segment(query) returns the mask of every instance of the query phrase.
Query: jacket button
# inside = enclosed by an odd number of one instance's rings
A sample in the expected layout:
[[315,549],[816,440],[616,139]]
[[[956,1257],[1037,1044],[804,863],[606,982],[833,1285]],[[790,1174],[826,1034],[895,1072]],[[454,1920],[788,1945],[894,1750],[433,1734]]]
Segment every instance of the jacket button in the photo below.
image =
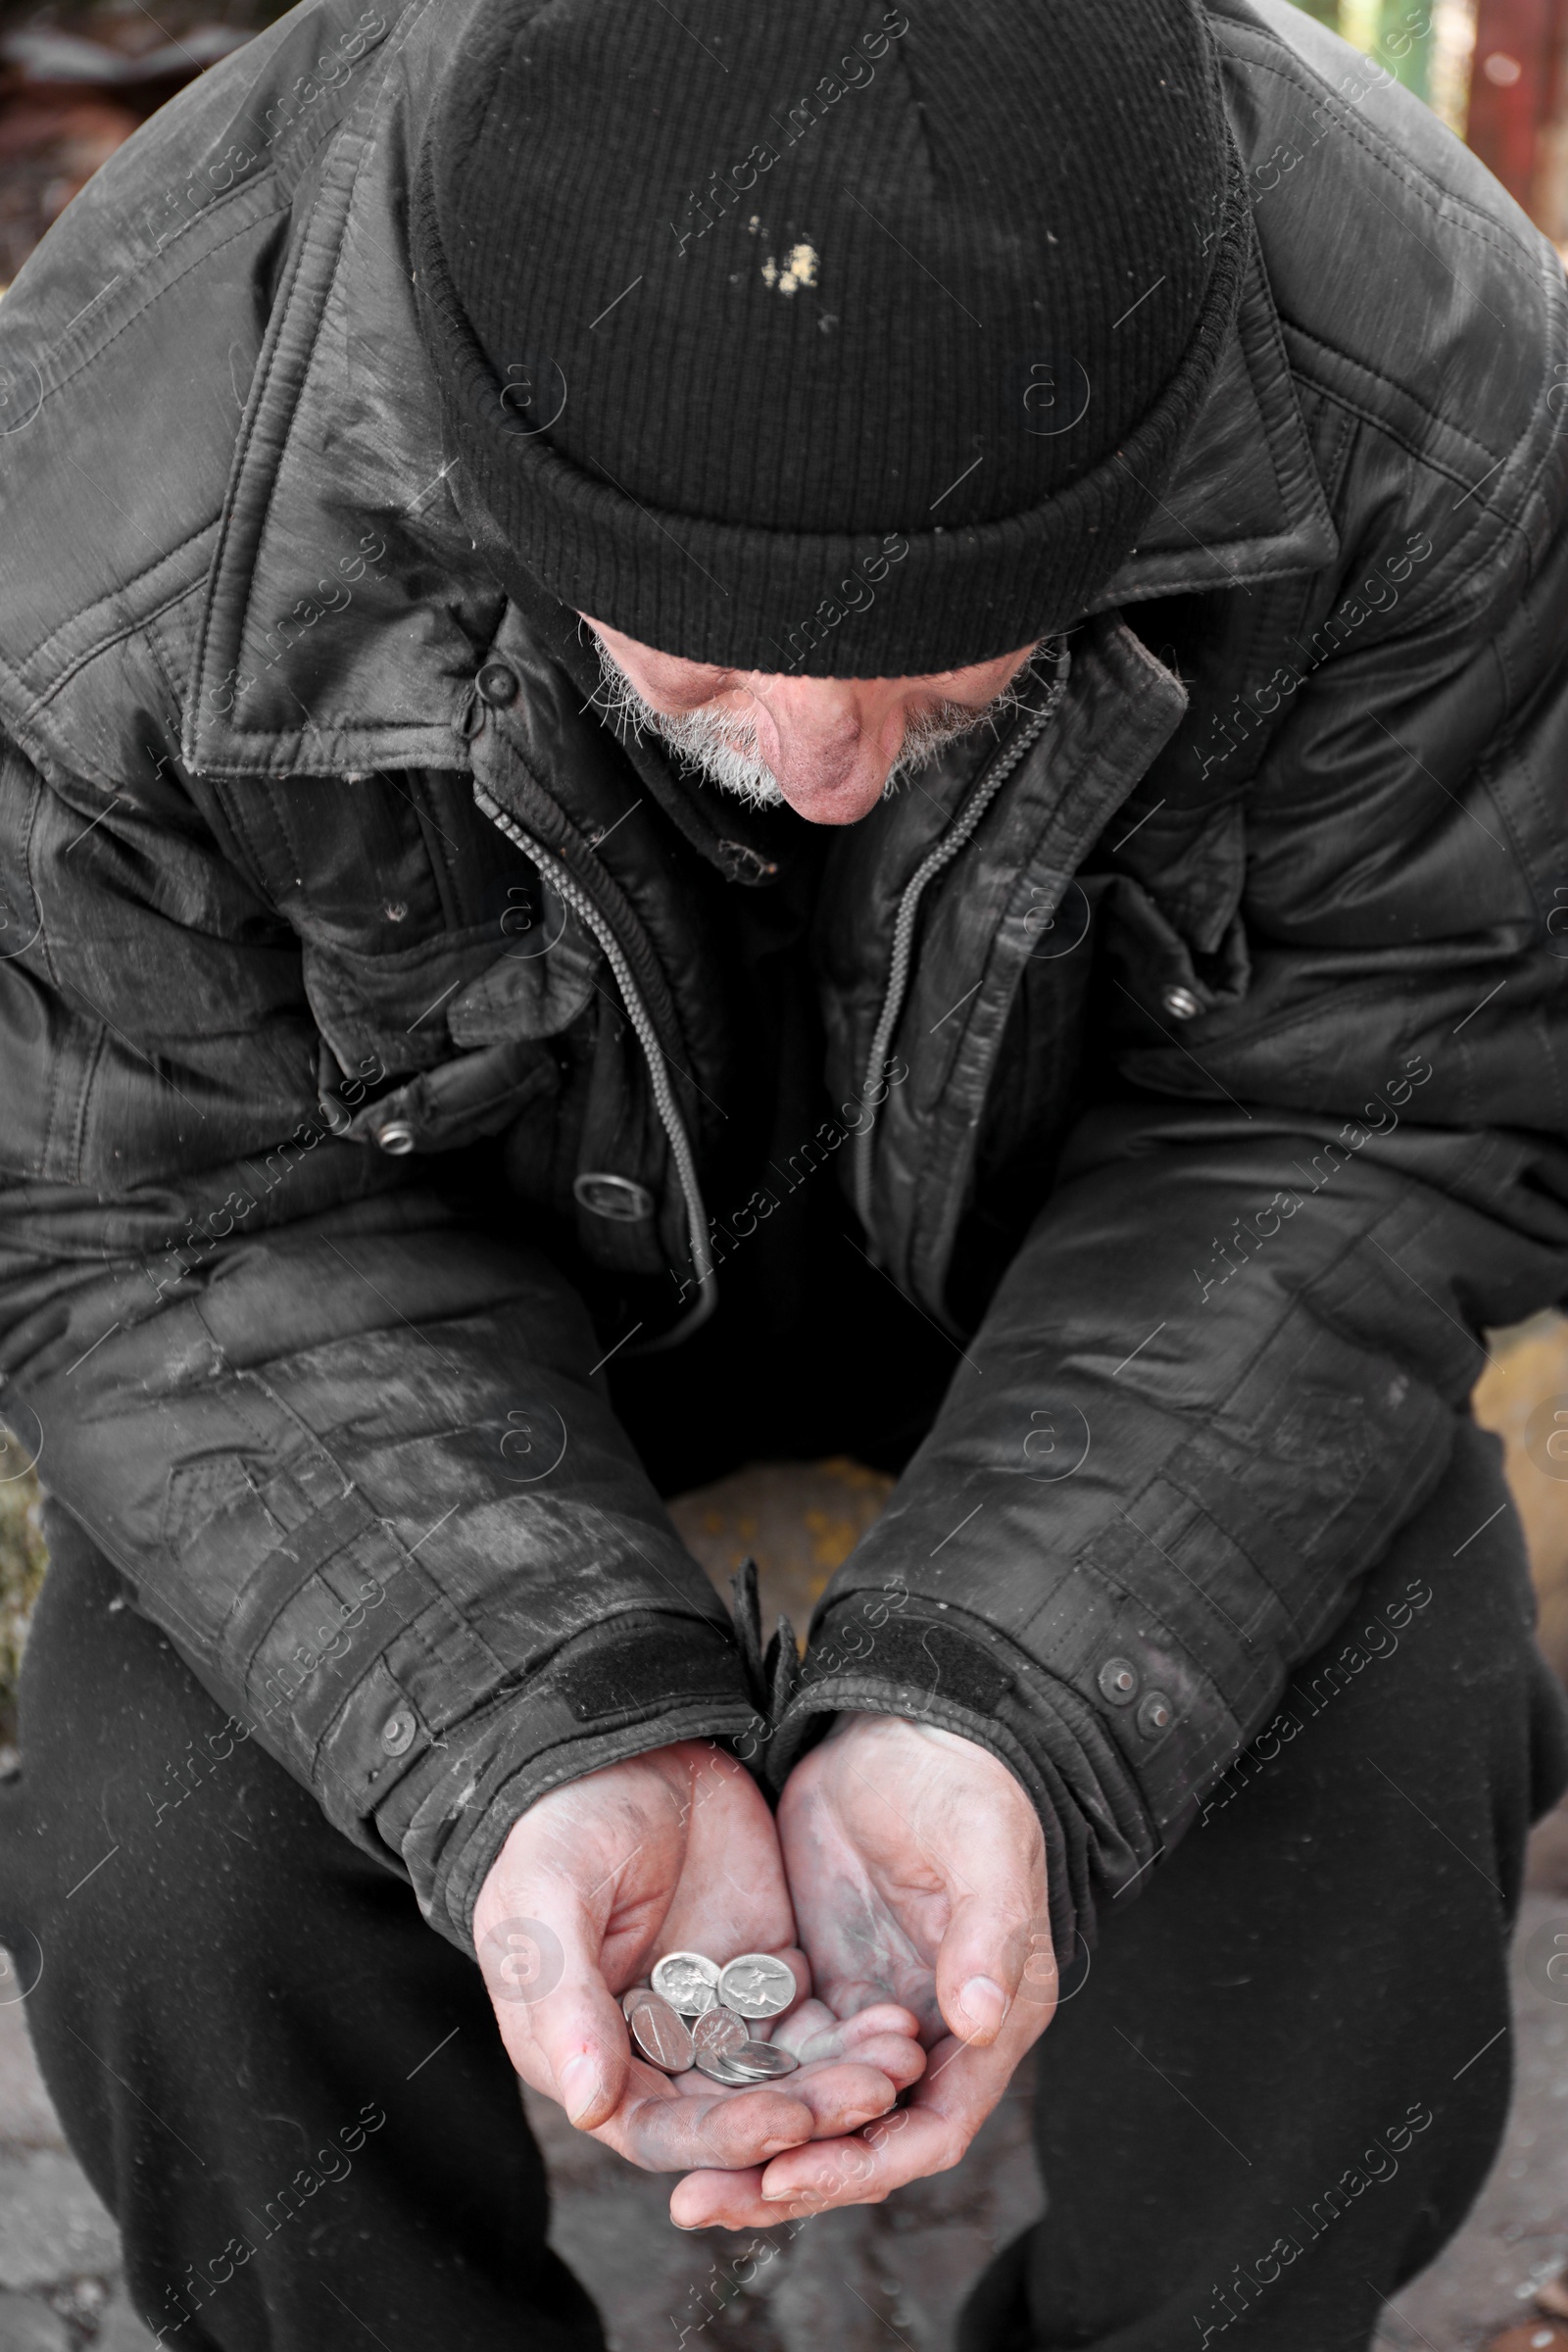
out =
[[417,1724],[412,1709],[401,1705],[389,1715],[381,1728],[380,1742],[383,1749],[390,1756],[402,1756],[413,1744],[416,1734]]
[[497,661],[485,663],[479,670],[475,681],[478,694],[487,705],[497,708],[506,708],[515,701],[519,692],[519,682],[515,672],[505,662]]
[[1119,1706],[1129,1705],[1136,1695],[1139,1686],[1139,1674],[1131,1661],[1123,1657],[1111,1657],[1102,1664],[1097,1678],[1100,1690],[1110,1703]]
[[1138,1729],[1145,1738],[1152,1740],[1159,1738],[1170,1726],[1174,1719],[1173,1707],[1167,1695],[1160,1690],[1148,1691],[1139,1706],[1136,1719]]
[[1179,984],[1168,987],[1162,994],[1161,1003],[1164,1009],[1171,1017],[1185,1021],[1197,1015],[1201,1009],[1200,1004],[1194,992]]
[[377,1130],[375,1139],[380,1149],[392,1155],[404,1155],[415,1150],[416,1138],[414,1128],[407,1121],[395,1120],[387,1123]]
[[575,1178],[572,1190],[579,1204],[592,1214],[618,1222],[642,1221],[654,1215],[655,1203],[651,1193],[639,1182],[609,1172],[583,1172]]

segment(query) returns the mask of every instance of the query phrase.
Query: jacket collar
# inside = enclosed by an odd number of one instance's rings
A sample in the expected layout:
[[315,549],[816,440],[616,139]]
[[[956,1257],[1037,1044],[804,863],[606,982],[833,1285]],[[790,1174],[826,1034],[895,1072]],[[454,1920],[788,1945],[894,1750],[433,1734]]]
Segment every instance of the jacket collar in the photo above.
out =
[[338,134],[301,227],[251,386],[236,446],[186,694],[181,753],[189,766],[212,775],[344,774],[412,766],[466,768],[463,727],[475,670],[499,625],[507,601],[452,498],[439,391],[420,337],[402,222],[426,105],[458,28],[453,0],[407,9],[386,46],[386,66]]
[[[455,27],[428,3],[405,13],[377,82],[338,135],[272,318],[240,431],[186,697],[183,753],[192,768],[219,775],[343,774],[411,766],[464,769],[469,762],[462,728],[475,670],[502,620],[507,599],[459,512],[437,384],[421,341],[402,224],[426,99]],[[1315,570],[1333,559],[1338,546],[1294,389],[1255,230],[1245,294],[1214,381],[1146,535],[1097,601],[1095,610]]]
[[1319,569],[1337,557],[1339,544],[1298,408],[1276,310],[1254,226],[1246,281],[1236,319],[1207,398],[1189,431],[1177,468],[1144,535],[1092,608],[1098,612],[1162,596],[1225,588]]

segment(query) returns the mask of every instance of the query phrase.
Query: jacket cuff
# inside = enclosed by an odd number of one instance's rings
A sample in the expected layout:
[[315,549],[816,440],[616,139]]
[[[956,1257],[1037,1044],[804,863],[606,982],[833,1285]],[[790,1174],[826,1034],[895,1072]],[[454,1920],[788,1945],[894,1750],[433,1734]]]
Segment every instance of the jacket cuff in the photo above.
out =
[[739,1650],[723,1629],[702,1620],[637,1611],[572,1639],[526,1684],[504,1692],[431,1745],[374,1809],[374,1826],[384,1843],[400,1856],[429,1925],[466,1952],[472,1952],[471,1918],[477,1895],[512,1827],[526,1809],[551,1789],[597,1770],[681,1740],[710,1739],[755,1745],[761,1726],[748,1692]]
[[997,1629],[952,1605],[940,1610],[913,1602],[878,1626],[873,1643],[865,1640],[858,1598],[852,1594],[821,1619],[795,1689],[776,1724],[767,1750],[767,1778],[776,1793],[800,1756],[825,1733],[835,1712],[881,1712],[938,1726],[973,1740],[1008,1767],[1032,1798],[1045,1834],[1052,1932],[1064,1989],[1070,1988],[1096,1936],[1096,1900],[1114,1900],[1141,1879],[1164,1847],[1137,1780],[1096,1712],[1070,1685],[1049,1672]]

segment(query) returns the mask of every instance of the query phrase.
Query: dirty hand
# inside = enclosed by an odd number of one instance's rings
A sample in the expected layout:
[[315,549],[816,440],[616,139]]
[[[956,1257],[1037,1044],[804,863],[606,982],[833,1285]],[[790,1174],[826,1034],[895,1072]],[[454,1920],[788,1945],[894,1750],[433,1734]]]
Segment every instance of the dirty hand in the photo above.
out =
[[887,2110],[923,2064],[912,2016],[885,2004],[842,2030],[778,2084],[726,2091],[698,2072],[672,2079],[632,2054],[618,1999],[666,1949],[696,1949],[725,1959],[753,1949],[787,1958],[804,1989],[807,1983],[772,1818],[755,1784],[739,1763],[705,1741],[676,1743],[584,1777],[544,1796],[519,1818],[485,1881],[472,1918],[476,1949],[510,2058],[525,2082],[561,2103],[573,2123],[644,2169],[753,2168],[817,2134],[841,2135]]
[[780,2151],[760,2171],[704,2172],[679,2184],[670,2211],[682,2225],[755,2228],[836,2205],[881,2201],[893,2187],[956,2165],[1054,2009],[1057,1978],[1049,1930],[1044,1838],[1034,1807],[1012,1773],[978,1744],[931,1726],[881,1715],[846,1715],[790,1775],[777,1822],[795,1911],[819,1998],[843,2020],[891,2000],[916,2013],[928,2063],[906,2105],[854,2134]]

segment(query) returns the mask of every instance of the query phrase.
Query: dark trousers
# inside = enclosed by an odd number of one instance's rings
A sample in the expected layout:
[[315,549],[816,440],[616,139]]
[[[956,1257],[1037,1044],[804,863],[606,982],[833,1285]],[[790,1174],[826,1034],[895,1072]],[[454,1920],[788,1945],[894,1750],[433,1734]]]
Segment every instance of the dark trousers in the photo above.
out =
[[[1360,2352],[1382,2298],[1435,2255],[1482,2182],[1503,2124],[1510,2077],[1505,1948],[1528,1825],[1565,1779],[1561,1701],[1531,1644],[1528,1583],[1493,1443],[1466,1429],[1446,1481],[1380,1566],[1350,1620],[1294,1683],[1280,1723],[1223,1784],[1207,1818],[1133,1898],[1108,1909],[1089,1975],[1042,2042],[1038,2144],[1052,2210],[982,2280],[964,2321],[967,2352],[1094,2345],[1102,2351]],[[132,1611],[114,1570],[56,1513],[54,1551],[23,1676],[22,1777],[0,1791],[0,1927],[31,1982],[27,2018],[74,2147],[122,2228],[133,2302],[182,2352],[310,2352],[373,2339],[386,2351],[587,2352],[604,2340],[588,2295],[546,2247],[547,2186],[473,1965],[425,1927],[405,1886],[329,1830],[311,1798],[226,1721],[157,1632]]]

